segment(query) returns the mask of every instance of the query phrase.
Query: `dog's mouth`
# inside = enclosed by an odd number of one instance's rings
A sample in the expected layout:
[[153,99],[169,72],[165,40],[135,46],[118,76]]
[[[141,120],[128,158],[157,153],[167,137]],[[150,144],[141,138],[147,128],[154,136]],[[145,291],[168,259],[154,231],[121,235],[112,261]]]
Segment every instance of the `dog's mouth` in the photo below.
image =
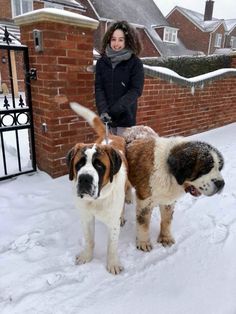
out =
[[189,185],[185,187],[185,192],[188,193],[189,193],[193,196],[197,197],[201,195],[201,194],[193,185]]

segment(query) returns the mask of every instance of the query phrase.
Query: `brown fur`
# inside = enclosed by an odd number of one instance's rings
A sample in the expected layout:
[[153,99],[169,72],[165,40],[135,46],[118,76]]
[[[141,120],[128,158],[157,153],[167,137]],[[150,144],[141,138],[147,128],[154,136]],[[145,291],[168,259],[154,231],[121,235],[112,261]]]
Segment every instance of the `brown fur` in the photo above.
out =
[[[137,140],[132,143],[132,150],[127,149],[127,158],[129,161],[129,179],[131,183],[136,189],[137,197],[142,200],[150,196],[151,191],[150,190],[149,181],[151,173],[153,169],[154,155],[154,141],[151,137],[148,141],[148,145],[144,146],[142,140]],[[137,172],[136,169],[142,169],[142,172]]]

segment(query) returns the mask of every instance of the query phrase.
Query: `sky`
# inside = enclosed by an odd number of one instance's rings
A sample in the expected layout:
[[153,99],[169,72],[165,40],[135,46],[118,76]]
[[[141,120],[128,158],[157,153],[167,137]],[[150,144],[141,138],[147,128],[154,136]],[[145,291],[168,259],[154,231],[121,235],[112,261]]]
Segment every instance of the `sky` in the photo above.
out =
[[[175,6],[179,6],[204,14],[205,6],[205,0],[154,0],[154,1],[164,15],[165,17]],[[214,3],[213,17],[221,19],[236,19],[236,17],[235,0],[215,0]]]
[[[236,144],[235,140],[236,122],[223,127],[193,136],[191,139],[205,141],[220,150],[225,160],[225,166],[222,171],[226,184],[222,193],[209,197],[203,196],[196,198],[186,193],[176,204],[171,230],[177,243],[170,247],[164,247],[156,242],[159,229],[159,208],[154,209],[151,225],[151,240],[153,244],[153,250],[147,253],[137,250],[135,244],[135,210],[134,203],[125,207],[126,225],[121,229],[118,252],[125,271],[115,277],[106,271],[107,228],[96,220],[94,259],[89,263],[78,266],[74,264],[75,257],[82,249],[84,244],[79,217],[74,203],[71,183],[67,175],[54,180],[44,172],[38,171],[32,175],[22,175],[14,179],[0,182],[0,314],[155,314],[159,313],[166,314],[236,314],[236,252],[235,248],[236,228],[236,197],[235,188],[236,166]],[[13,154],[13,150],[8,149],[8,153]]]

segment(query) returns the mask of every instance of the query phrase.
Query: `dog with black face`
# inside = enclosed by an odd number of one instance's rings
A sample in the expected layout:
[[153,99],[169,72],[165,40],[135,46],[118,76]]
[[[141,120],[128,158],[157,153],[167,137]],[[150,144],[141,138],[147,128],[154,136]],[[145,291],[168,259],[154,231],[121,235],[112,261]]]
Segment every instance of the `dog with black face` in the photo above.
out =
[[153,248],[150,241],[149,232],[150,221],[153,208],[159,205],[161,214],[160,233],[157,240],[164,246],[169,246],[174,243],[174,239],[171,234],[171,222],[174,210],[175,202],[186,192],[196,197],[201,195],[210,196],[220,192],[223,188],[225,183],[220,172],[222,170],[224,163],[223,157],[217,149],[207,143],[196,141],[190,141],[186,138],[182,137],[160,137],[150,128],[146,126],[135,126],[126,130],[124,136],[126,143],[126,156],[129,169],[128,176],[130,182],[136,190],[137,246],[138,250],[149,251]]
[[118,240],[120,231],[120,227],[125,199],[125,193],[128,186],[127,171],[127,165],[125,155],[125,143],[123,138],[109,134],[107,139],[106,134],[105,126],[96,114],[89,109],[82,106],[76,103],[71,103],[70,106],[77,114],[85,119],[95,131],[99,137],[96,142],[91,144],[77,143],[69,152],[67,156],[67,163],[69,170],[69,179],[74,182],[74,190],[75,202],[79,212],[83,231],[85,239],[85,248],[76,258],[76,264],[83,264],[89,262],[93,258],[95,218],[107,225],[109,232],[107,255],[107,270],[113,274],[117,274],[121,272],[123,268],[120,262],[117,254]]

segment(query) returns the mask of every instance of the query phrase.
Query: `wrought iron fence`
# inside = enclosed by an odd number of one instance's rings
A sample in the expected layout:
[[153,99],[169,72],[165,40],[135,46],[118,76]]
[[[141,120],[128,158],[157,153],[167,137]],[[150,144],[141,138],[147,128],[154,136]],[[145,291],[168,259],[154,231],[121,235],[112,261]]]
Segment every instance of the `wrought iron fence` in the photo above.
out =
[[31,97],[28,50],[26,46],[20,44],[14,36],[11,40],[11,35],[5,27],[2,38],[0,32],[0,121],[0,180],[2,180],[25,173],[36,171],[35,145],[34,141],[33,118]]

